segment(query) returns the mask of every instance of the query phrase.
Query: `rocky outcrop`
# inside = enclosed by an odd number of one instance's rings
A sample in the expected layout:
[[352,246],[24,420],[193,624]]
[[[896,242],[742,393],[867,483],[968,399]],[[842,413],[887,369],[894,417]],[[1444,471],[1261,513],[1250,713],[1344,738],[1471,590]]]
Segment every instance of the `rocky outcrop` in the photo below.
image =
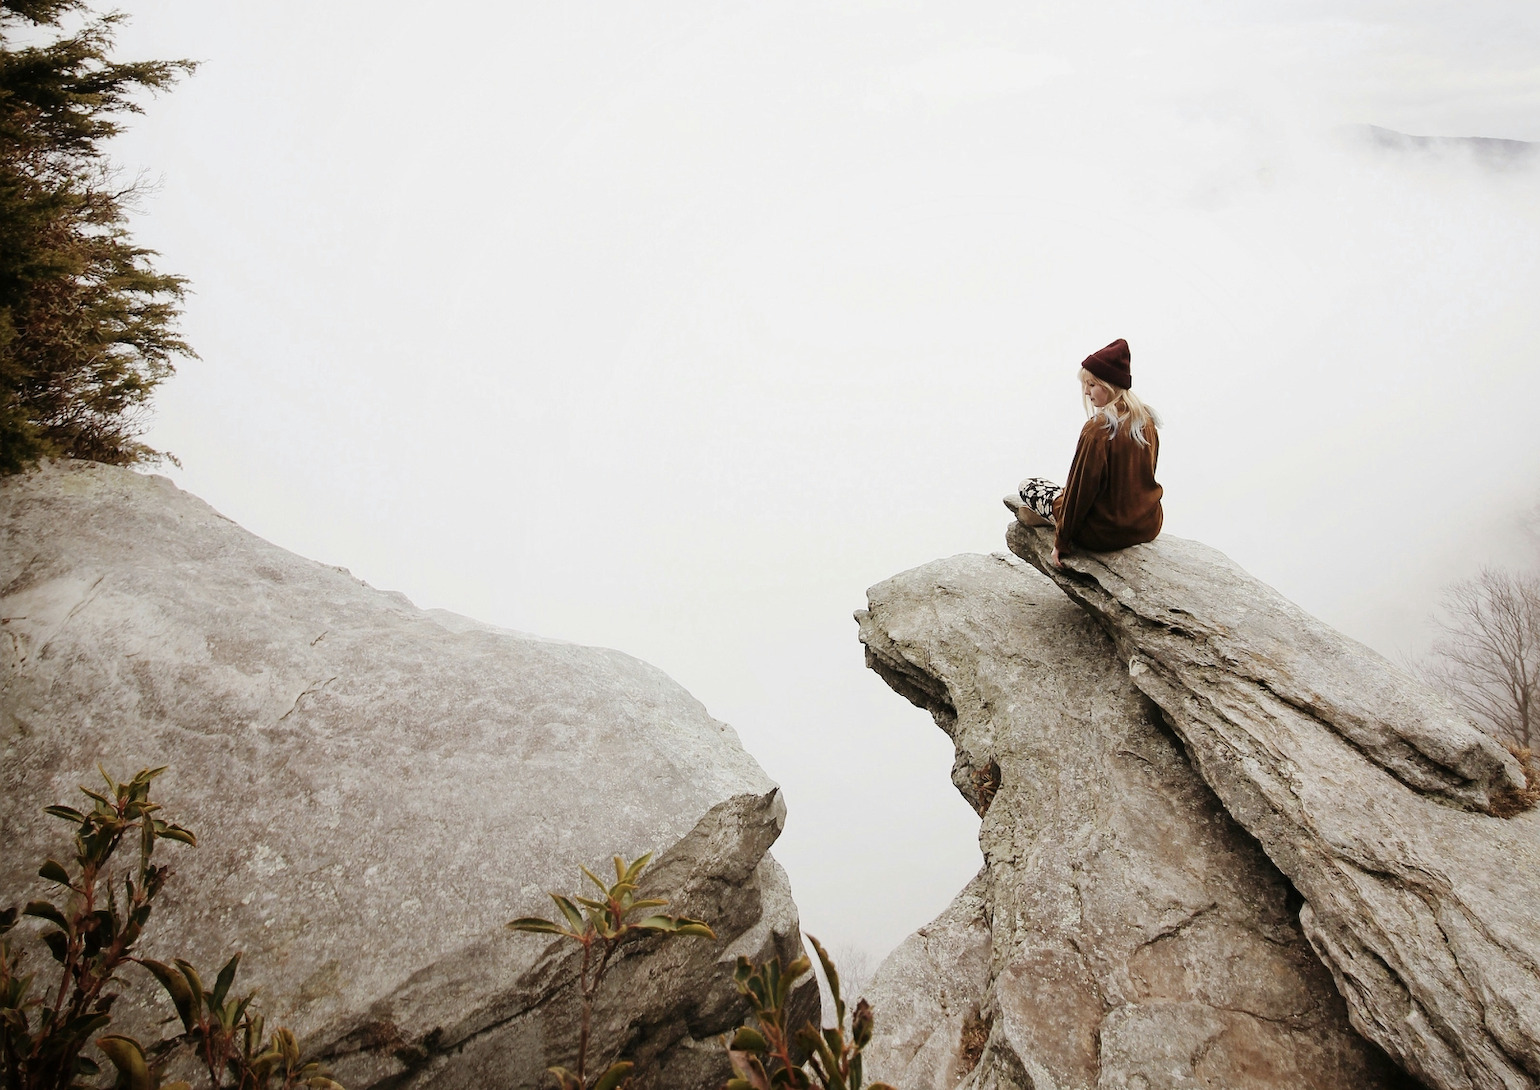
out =
[[902,945],[880,968],[868,992],[878,1017],[869,1071],[904,1087],[1092,1090],[1210,1087],[1229,1090],[1377,1088],[1401,1085],[1405,1077],[1349,1027],[1343,1002],[1300,930],[1291,886],[1197,776],[1151,703],[1137,690],[1107,636],[1046,580],[1014,557],[965,555],[927,565],[871,588],[868,609],[857,614],[868,663],[896,690],[930,711],[957,747],[952,780],[981,814],[982,875],[941,918]]
[[[34,893],[38,861],[60,851],[61,824],[38,813],[92,780],[98,763],[124,776],[144,766],[170,765],[156,788],[170,815],[198,832],[198,849],[165,848],[177,871],[149,929],[149,956],[181,955],[206,968],[243,950],[242,985],[259,987],[269,1018],[292,1025],[350,1088],[535,1087],[548,1063],[570,1063],[576,1038],[575,957],[564,945],[502,929],[511,917],[552,912],[544,891],[575,889],[581,863],[602,873],[611,854],[658,853],[647,882],[675,911],[708,919],[720,941],[688,938],[634,945],[609,976],[596,1023],[596,1054],[639,1059],[646,1087],[717,1087],[727,1071],[716,1037],[744,1013],[730,976],[736,954],[794,956],[801,943],[786,877],[768,852],[785,818],[780,793],[725,726],[660,671],[622,653],[531,637],[436,613],[261,541],[162,479],[95,465],[63,463],[0,484],[0,655],[4,655],[0,891],[7,903]],[[168,1013],[148,983],[117,1008],[131,1028]],[[798,994],[801,1012],[816,1018],[816,988],[810,983]]]
[[988,994],[992,939],[988,916],[989,872],[983,871],[964,889],[941,916],[910,936],[887,957],[862,994],[879,1014],[874,1024],[874,1035],[864,1054],[865,1069],[902,1090],[950,1090],[975,1067],[988,1036],[983,1010]]
[[1070,556],[1061,570],[1047,563],[1053,540],[1046,532],[1012,526],[1009,547],[1048,575],[1108,631],[1133,683],[1158,705],[1204,780],[1303,896],[1299,919],[1347,1002],[1354,1025],[1428,1085],[1443,1090],[1529,1090],[1540,1085],[1540,812],[1503,818],[1525,778],[1517,763],[1428,688],[1308,615],[1218,553],[1196,543],[1168,537],[1115,554]]

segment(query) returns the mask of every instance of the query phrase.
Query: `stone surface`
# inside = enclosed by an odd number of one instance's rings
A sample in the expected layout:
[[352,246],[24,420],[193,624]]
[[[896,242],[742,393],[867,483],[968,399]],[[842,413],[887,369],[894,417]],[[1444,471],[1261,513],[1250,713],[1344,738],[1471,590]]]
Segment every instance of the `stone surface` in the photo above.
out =
[[1300,921],[1348,1002],[1353,1024],[1427,1084],[1445,1090],[1518,1090],[1540,1086],[1540,811],[1505,819],[1482,812],[1524,783],[1520,767],[1439,696],[1370,651],[1306,614],[1212,549],[1171,536],[1115,554],[1071,556],[1062,570],[1047,563],[1051,537],[1014,525],[1007,536],[1011,549],[1043,570],[1109,632],[1135,684],[1159,706],[1197,768],[1230,813],[1251,832],[1304,898]]
[[987,998],[992,938],[987,915],[988,875],[982,871],[937,919],[908,937],[885,959],[862,994],[878,1013],[872,1041],[864,1052],[864,1071],[872,1081],[885,1081],[903,1090],[952,1090],[971,1069],[978,1055],[968,1054],[964,1034],[982,1029],[982,1010]]
[[[871,994],[883,1040],[872,1070],[912,1078],[914,1086],[1078,1090],[1375,1088],[1405,1085],[1405,1076],[1349,1027],[1345,1007],[1297,924],[1292,890],[1249,835],[1227,816],[1093,621],[1033,570],[1013,557],[962,556],[926,565],[871,588],[868,609],[857,614],[869,664],[903,695],[929,710],[957,747],[952,780],[980,813],[985,872],[936,923],[907,941],[878,971]],[[970,994],[965,971],[946,1004],[934,1000],[951,964],[972,965],[984,930],[990,952],[986,977]],[[963,1010],[976,1003],[987,1025],[987,1043],[971,1072],[959,1039]]]
[[[581,863],[603,874],[611,854],[658,853],[646,887],[671,898],[670,910],[708,919],[720,941],[687,938],[631,948],[608,978],[596,1024],[596,1057],[605,1063],[619,1051],[644,1062],[646,1087],[718,1087],[727,1069],[715,1038],[743,1013],[729,975],[736,954],[793,956],[801,944],[787,879],[767,851],[784,822],[781,796],[730,730],[660,671],[622,653],[532,637],[413,607],[406,599],[263,542],[163,479],[91,464],[59,463],[0,483],[0,633],[3,679],[0,895],[8,902],[34,894],[38,861],[65,848],[63,824],[39,815],[43,805],[76,797],[99,763],[123,777],[144,766],[170,765],[156,785],[168,815],[198,832],[199,848],[164,847],[177,871],[149,929],[149,956],[180,955],[210,969],[242,950],[242,987],[259,986],[269,1017],[291,1025],[351,1089],[535,1087],[548,1063],[571,1063],[576,1039],[575,957],[564,945],[502,929],[513,916],[553,912],[544,890],[577,890]],[[148,982],[119,1007],[127,1026],[170,1012]],[[816,987],[798,994],[803,1012],[816,1017]]]

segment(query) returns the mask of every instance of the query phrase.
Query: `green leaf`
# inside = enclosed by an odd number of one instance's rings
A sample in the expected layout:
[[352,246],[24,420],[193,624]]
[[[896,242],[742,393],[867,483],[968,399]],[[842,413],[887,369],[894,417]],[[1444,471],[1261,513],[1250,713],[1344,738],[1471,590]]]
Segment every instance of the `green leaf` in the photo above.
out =
[[206,992],[200,976],[192,965],[183,959],[174,959],[174,963],[186,980],[191,994],[193,1009],[196,1017],[206,1005]]
[[782,1067],[776,1070],[769,1080],[770,1090],[799,1090],[809,1084],[799,1070],[790,1069]]
[[111,1021],[110,1015],[104,1012],[89,1012],[66,1023],[64,1032],[66,1037],[77,1039],[82,1039],[106,1027]]
[[[654,854],[649,852],[634,860],[620,877],[623,882],[634,884],[641,872],[648,864]],[[617,856],[617,866],[619,861]]]
[[730,1087],[736,1081],[751,1090],[771,1090],[772,1083],[758,1057],[752,1054],[729,1050],[728,1054],[731,1066],[738,1078],[729,1082]]
[[873,1013],[869,1003],[863,997],[857,1003],[851,1019],[851,1038],[857,1049],[864,1049],[870,1041],[873,1033],[874,1021]]
[[141,1046],[131,1038],[119,1035],[108,1035],[97,1039],[95,1043],[117,1070],[117,1078],[113,1090],[156,1090],[155,1081]]
[[140,965],[147,969],[162,985],[172,1000],[185,1031],[191,1031],[196,1016],[193,995],[185,977],[177,970],[160,962],[149,959],[137,959]]
[[68,938],[63,931],[54,930],[45,933],[41,936],[42,940],[48,947],[52,955],[59,963],[64,964],[68,956]]
[[578,907],[569,899],[559,894],[551,893],[550,895],[571,925],[573,930],[580,934],[587,930],[588,925]]
[[86,957],[93,957],[103,947],[111,943],[117,920],[114,915],[106,909],[95,911],[82,923],[83,951]]
[[836,1025],[842,1029],[845,1024],[846,1007],[841,994],[839,977],[832,960],[818,940],[809,934],[807,938],[816,951],[836,1006]]
[[157,820],[154,823],[154,831],[157,838],[177,841],[195,847],[197,846],[196,836],[189,830],[177,825]]
[[85,821],[85,815],[71,807],[60,805],[44,807],[44,813],[73,822],[80,823]]
[[547,1069],[548,1073],[557,1079],[560,1090],[587,1090],[574,1073],[562,1067],[551,1067]]
[[795,981],[811,970],[811,962],[805,955],[794,960],[779,977],[775,983],[775,1005],[780,1008],[785,1006],[791,988]]
[[141,869],[145,871],[149,868],[155,845],[155,839],[154,820],[147,816],[142,819],[140,827],[140,845]]
[[742,1026],[736,1032],[729,1047],[732,1051],[744,1051],[763,1052],[768,1049],[768,1044],[762,1034],[747,1026]]
[[[246,1054],[262,1052],[263,1047],[265,1019],[260,1011],[254,1011],[244,1024],[244,1036],[246,1040]],[[273,1046],[270,1042],[266,1047],[269,1051],[273,1051]]]
[[[828,1090],[844,1090],[845,1084],[839,1074],[838,1059],[829,1044],[812,1023],[808,1022],[796,1035],[797,1042],[810,1053],[809,1063],[820,1073],[820,1079]],[[840,1035],[834,1033],[837,1048]]]
[[236,974],[241,955],[238,951],[219,972],[212,995],[212,1005],[219,1008],[222,1004]]
[[32,901],[27,904],[24,910],[25,915],[43,919],[55,925],[67,934],[73,932],[70,924],[62,912],[51,903],[44,901]]
[[505,927],[511,930],[562,935],[569,934],[566,930],[554,922],[542,918],[532,917],[521,917],[507,923]]
[[604,1073],[594,1085],[593,1090],[615,1090],[632,1070],[635,1065],[630,1062],[617,1062],[608,1069]]

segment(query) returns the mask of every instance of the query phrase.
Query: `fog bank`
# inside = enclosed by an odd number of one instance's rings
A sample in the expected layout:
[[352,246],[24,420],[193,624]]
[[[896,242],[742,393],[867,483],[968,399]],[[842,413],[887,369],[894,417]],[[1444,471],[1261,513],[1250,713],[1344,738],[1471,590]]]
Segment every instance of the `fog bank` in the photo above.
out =
[[622,648],[664,668],[729,723],[786,792],[791,818],[778,847],[811,932],[879,955],[942,908],[978,867],[977,819],[948,783],[952,749],[939,730],[864,669],[851,615],[869,584],[942,555],[1003,549],[1001,495],[1027,474],[1063,478],[1081,421],[1074,372],[1083,355],[1120,335],[1132,343],[1135,388],[1161,412],[1167,531],[1213,544],[1319,616],[1388,654],[1421,649],[1439,586],[1488,562],[1529,555],[1521,518],[1540,502],[1540,433],[1527,416],[1540,391],[1540,164],[1454,144],[1386,144],[1362,126],[1421,136],[1540,140],[1540,9],[1516,4],[1027,5],[667,4],[641,9],[442,4],[429,15],[388,4],[243,8],[145,0],[122,35],[123,53],[201,59],[199,74],[137,119],[117,154],[165,179],[135,231],[194,285],[185,330],[200,353],[163,392],[152,441],[183,459],[171,476],[259,535],[432,605],[523,631]]

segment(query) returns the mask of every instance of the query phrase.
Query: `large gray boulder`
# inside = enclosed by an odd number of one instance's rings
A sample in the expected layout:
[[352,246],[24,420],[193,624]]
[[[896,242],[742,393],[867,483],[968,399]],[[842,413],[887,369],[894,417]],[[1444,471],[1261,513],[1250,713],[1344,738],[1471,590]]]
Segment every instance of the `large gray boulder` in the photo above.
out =
[[1070,556],[1062,569],[1050,565],[1051,535],[1014,525],[1007,536],[1011,549],[1048,575],[1108,631],[1134,684],[1160,707],[1197,769],[1233,817],[1250,831],[1304,898],[1299,920],[1347,1000],[1353,1024],[1427,1084],[1445,1090],[1531,1090],[1540,1085],[1540,812],[1505,817],[1526,780],[1517,762],[1434,692],[1372,652],[1311,617],[1212,549],[1170,536],[1114,554]]
[[[980,813],[984,872],[935,923],[910,938],[880,967],[868,992],[877,1015],[870,1071],[907,1089],[1158,1090],[1203,1086],[1231,1090],[1369,1090],[1402,1085],[1406,1077],[1349,1026],[1343,1001],[1300,930],[1290,886],[1199,778],[1094,621],[1015,557],[964,555],[926,565],[873,587],[858,620],[869,664],[896,690],[930,712],[957,748],[952,780]],[[968,1012],[981,1016],[986,1042],[969,1041]]]
[[[149,956],[183,956],[209,970],[241,950],[243,987],[258,986],[271,1023],[289,1023],[350,1088],[534,1088],[548,1063],[571,1064],[576,1043],[575,956],[564,944],[502,928],[514,916],[553,912],[544,890],[575,890],[581,864],[604,874],[611,856],[658,853],[646,884],[677,912],[707,919],[720,939],[649,940],[628,948],[602,993],[593,1050],[601,1063],[622,1054],[640,1061],[646,1088],[717,1087],[728,1070],[715,1039],[744,1013],[730,976],[735,955],[792,957],[801,949],[797,916],[785,875],[767,851],[783,825],[782,797],[730,730],[660,671],[620,652],[537,638],[415,608],[405,599],[263,542],[163,479],[98,465],[60,462],[0,483],[0,631],[4,631],[0,891],[6,903],[35,894],[39,860],[65,851],[66,827],[39,812],[94,779],[98,763],[124,777],[143,766],[170,765],[155,790],[170,816],[198,832],[199,848],[165,847],[177,871],[149,928]],[[144,1031],[170,1010],[148,980],[118,1007],[126,1026]],[[799,993],[802,1013],[816,1018],[816,987]]]

